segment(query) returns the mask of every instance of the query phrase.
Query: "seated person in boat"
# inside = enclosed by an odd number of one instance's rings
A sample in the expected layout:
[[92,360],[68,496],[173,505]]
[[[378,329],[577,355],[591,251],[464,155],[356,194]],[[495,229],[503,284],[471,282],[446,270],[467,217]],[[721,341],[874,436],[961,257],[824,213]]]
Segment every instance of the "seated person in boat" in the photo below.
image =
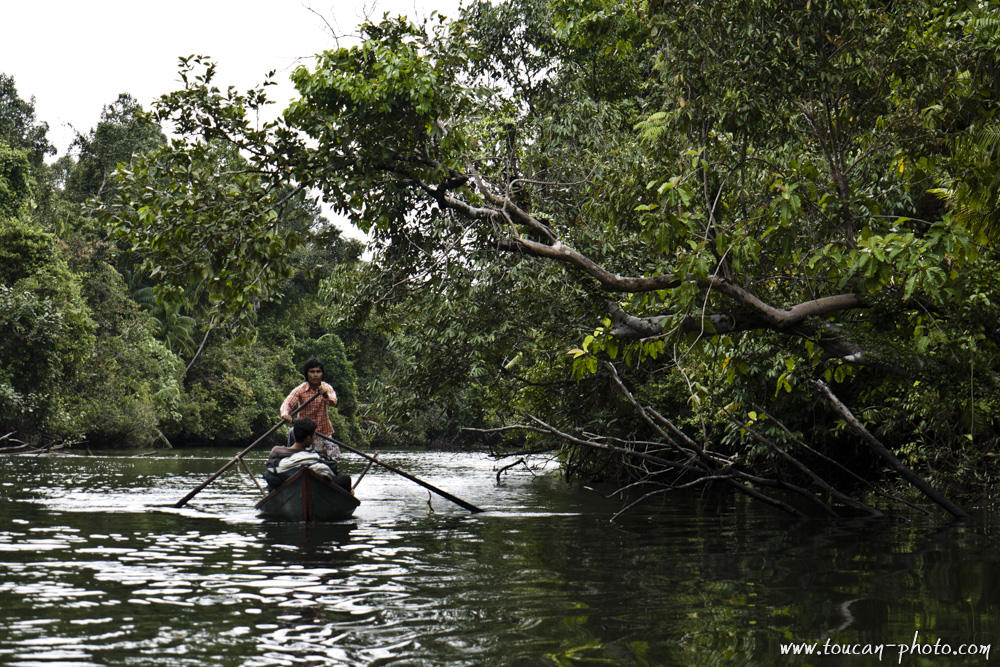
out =
[[[337,406],[338,398],[332,386],[323,381],[325,370],[322,361],[313,356],[304,363],[303,372],[306,381],[293,389],[285,399],[280,408],[281,418],[287,423],[292,424],[291,412],[303,405],[297,416],[310,418],[316,423],[318,436],[314,449],[324,450],[328,458],[336,460],[340,455],[339,447],[319,436],[332,436],[334,432],[328,413],[328,406]],[[293,435],[290,430],[288,442],[290,448],[293,444]],[[315,398],[306,405],[306,402],[317,394]]]
[[264,477],[270,491],[275,489],[302,467],[308,467],[346,490],[350,491],[351,480],[349,476],[338,474],[336,459],[331,459],[312,449],[316,436],[317,425],[315,421],[307,417],[294,420],[292,429],[293,441],[292,446],[276,446],[272,448],[265,469]]

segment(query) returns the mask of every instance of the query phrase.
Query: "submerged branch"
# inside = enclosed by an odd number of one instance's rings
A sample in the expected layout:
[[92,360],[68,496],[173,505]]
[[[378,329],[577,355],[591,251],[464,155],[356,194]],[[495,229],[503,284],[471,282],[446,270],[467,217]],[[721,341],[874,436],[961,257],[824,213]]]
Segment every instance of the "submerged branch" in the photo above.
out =
[[[881,512],[852,498],[830,484],[811,469],[778,445],[770,439],[765,437],[750,426],[727,411],[726,416],[735,424],[739,426],[756,440],[764,444],[780,458],[792,466],[807,477],[810,481],[822,491],[831,496],[836,498],[849,507],[865,512],[873,516],[881,516]],[[819,500],[815,494],[807,493],[807,497],[811,500]],[[838,516],[834,511],[830,509],[831,516]],[[819,501],[826,508],[830,507]]]
[[967,513],[933,488],[922,478],[902,463],[892,452],[862,425],[845,404],[839,400],[822,380],[815,380],[812,382],[838,415],[844,420],[851,429],[890,465],[896,472],[930,499],[955,517],[964,519],[969,517]]

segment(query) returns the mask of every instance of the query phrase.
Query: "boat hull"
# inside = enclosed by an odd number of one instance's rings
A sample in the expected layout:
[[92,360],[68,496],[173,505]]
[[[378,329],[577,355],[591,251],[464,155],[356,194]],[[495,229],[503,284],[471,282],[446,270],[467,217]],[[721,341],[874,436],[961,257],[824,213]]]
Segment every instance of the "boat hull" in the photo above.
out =
[[323,476],[307,468],[302,468],[290,477],[280,486],[260,500],[255,506],[260,516],[267,519],[293,522],[312,521],[336,521],[350,518],[361,503],[354,495],[333,483]]

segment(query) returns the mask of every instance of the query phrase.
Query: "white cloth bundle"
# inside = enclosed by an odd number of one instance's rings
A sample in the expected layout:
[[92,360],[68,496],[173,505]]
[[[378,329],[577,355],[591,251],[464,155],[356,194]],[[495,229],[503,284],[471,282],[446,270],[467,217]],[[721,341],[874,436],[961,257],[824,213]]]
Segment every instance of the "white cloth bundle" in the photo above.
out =
[[277,466],[278,475],[293,472],[302,467],[309,467],[315,472],[325,476],[331,480],[334,480],[334,475],[329,466],[320,459],[319,455],[314,452],[306,451],[302,451],[281,459]]

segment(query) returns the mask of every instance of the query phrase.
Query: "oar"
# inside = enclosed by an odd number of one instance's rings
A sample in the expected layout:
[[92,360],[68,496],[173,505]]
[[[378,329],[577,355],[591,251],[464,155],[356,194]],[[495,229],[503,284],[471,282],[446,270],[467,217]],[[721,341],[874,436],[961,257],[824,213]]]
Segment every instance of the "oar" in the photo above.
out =
[[[204,482],[175,504],[173,508],[181,508],[198,493],[213,482],[227,470],[241,460],[243,456],[276,431],[285,421],[282,419],[263,435],[238,454]],[[289,414],[293,416],[317,397],[322,394],[318,392]]]
[[478,513],[484,511],[477,507],[403,471],[381,461],[376,458],[323,434],[318,434],[320,437],[333,443],[342,448],[357,454],[370,461],[379,465],[420,485],[454,503],[468,510],[472,513]]
[[[373,465],[373,461],[369,460],[366,466],[357,478],[352,482],[351,487],[352,492],[356,490],[358,486],[364,477]],[[378,454],[376,453],[373,458],[378,459]]]

